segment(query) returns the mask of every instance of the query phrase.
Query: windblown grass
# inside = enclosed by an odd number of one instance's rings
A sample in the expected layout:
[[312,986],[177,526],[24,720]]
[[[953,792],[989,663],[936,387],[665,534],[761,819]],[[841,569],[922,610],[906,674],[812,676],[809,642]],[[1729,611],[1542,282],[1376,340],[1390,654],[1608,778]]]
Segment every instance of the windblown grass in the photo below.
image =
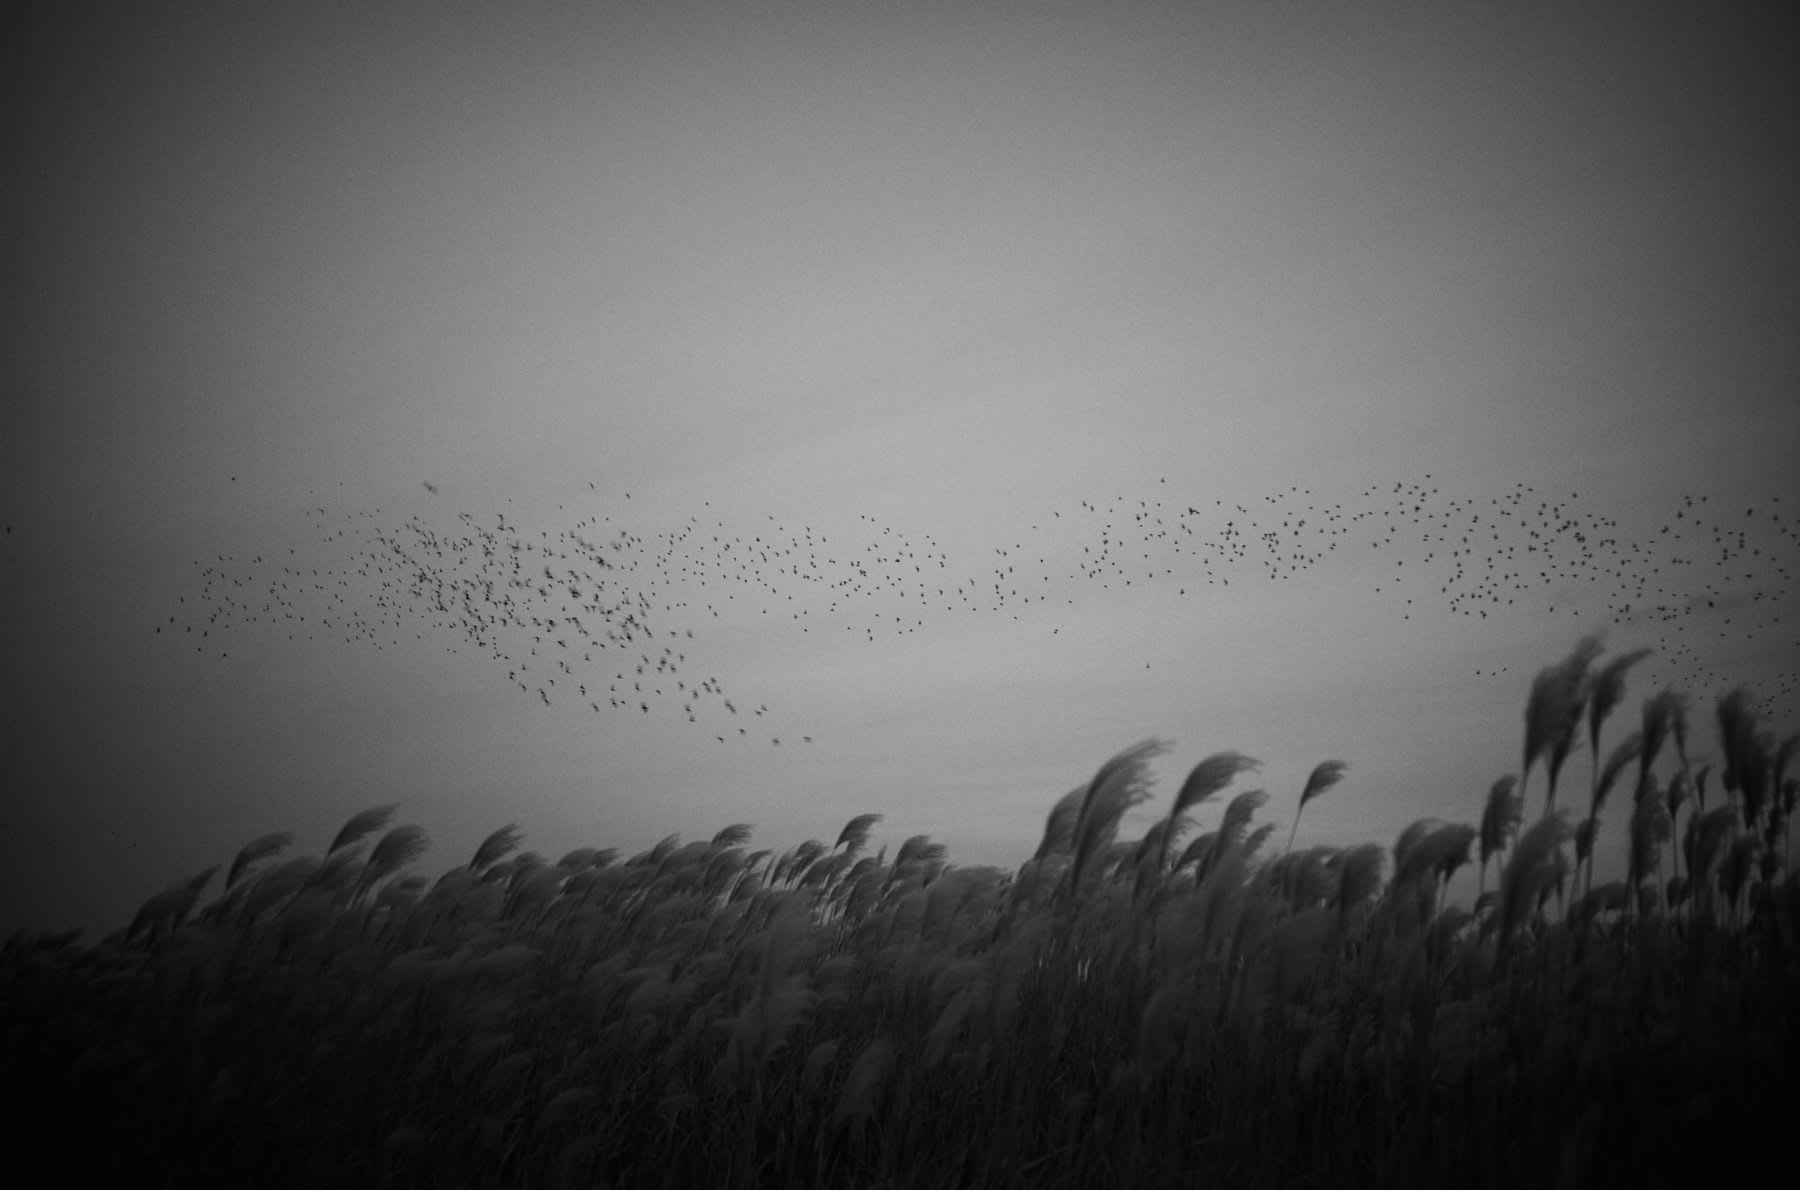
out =
[[[405,871],[427,846],[416,826],[389,827],[393,806],[356,814],[324,855],[271,862],[292,840],[272,834],[245,846],[208,904],[213,868],[150,898],[126,929],[92,946],[69,936],[14,936],[0,957],[9,1081],[29,1094],[11,1118],[18,1184],[216,1185],[953,1187],[1693,1184],[1785,1159],[1800,1056],[1800,878],[1787,869],[1795,739],[1775,744],[1740,691],[1717,706],[1725,803],[1706,807],[1707,769],[1690,765],[1684,703],[1665,691],[1595,773],[1581,826],[1552,808],[1525,822],[1522,773],[1494,781],[1477,826],[1422,820],[1388,849],[1374,843],[1264,855],[1263,791],[1238,791],[1200,837],[1181,843],[1194,818],[1258,762],[1229,751],[1201,761],[1143,840],[1117,839],[1123,812],[1147,799],[1152,740],[1124,750],[1052,807],[1034,857],[1017,871],[955,867],[926,835],[869,856],[873,813],[785,852],[753,851],[745,824],[687,844],[673,837],[632,858],[585,846],[552,863],[519,849],[518,827],[504,826],[435,883]],[[1546,760],[1551,787],[1584,714],[1595,750],[1634,653],[1588,676],[1598,644],[1586,642],[1534,688],[1523,761]],[[1605,797],[1636,762],[1626,877],[1573,896],[1570,844],[1604,829]],[[1448,879],[1471,862],[1500,872],[1473,908],[1443,902]],[[1307,783],[1300,805],[1338,784],[1345,766],[1326,761]]]

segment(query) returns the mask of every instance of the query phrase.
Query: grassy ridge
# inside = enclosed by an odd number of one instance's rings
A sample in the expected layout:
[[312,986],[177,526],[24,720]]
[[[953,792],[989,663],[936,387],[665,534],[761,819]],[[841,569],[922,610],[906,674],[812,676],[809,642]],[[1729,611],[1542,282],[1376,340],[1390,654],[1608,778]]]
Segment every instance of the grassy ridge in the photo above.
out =
[[[157,894],[122,932],[89,947],[70,936],[14,936],[0,957],[8,1080],[30,1093],[10,1152],[35,1185],[98,1177],[129,1185],[670,1186],[1431,1186],[1662,1185],[1788,1160],[1800,1055],[1800,876],[1785,870],[1795,740],[1776,745],[1738,692],[1718,703],[1719,757],[1710,768],[1689,759],[1685,703],[1664,693],[1650,700],[1628,761],[1632,858],[1626,880],[1584,888],[1582,865],[1603,817],[1606,762],[1591,765],[1586,815],[1548,808],[1573,734],[1595,741],[1621,697],[1623,671],[1585,647],[1543,673],[1527,715],[1524,781],[1497,781],[1477,827],[1422,821],[1395,843],[1268,854],[1262,791],[1223,792],[1257,762],[1229,752],[1202,761],[1143,840],[1117,840],[1120,817],[1147,797],[1152,740],[1120,753],[1053,807],[1037,854],[1017,871],[954,867],[927,837],[909,838],[892,857],[866,854],[874,814],[781,854],[752,850],[747,826],[684,845],[674,837],[629,860],[584,847],[553,864],[517,850],[510,826],[434,884],[406,872],[427,841],[384,807],[353,817],[324,856],[279,860],[285,835],[247,845],[203,904],[217,869]],[[1449,878],[1472,862],[1492,884],[1472,909],[1442,901]],[[1541,761],[1547,804],[1528,819],[1524,796]],[[1343,766],[1317,769],[1301,803],[1329,792]],[[1223,800],[1216,828],[1186,842],[1190,821]]]

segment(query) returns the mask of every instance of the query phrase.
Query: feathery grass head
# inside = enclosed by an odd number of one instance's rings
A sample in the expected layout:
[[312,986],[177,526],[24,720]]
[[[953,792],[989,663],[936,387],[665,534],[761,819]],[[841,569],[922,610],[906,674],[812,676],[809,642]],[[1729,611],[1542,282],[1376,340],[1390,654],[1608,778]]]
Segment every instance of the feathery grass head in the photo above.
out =
[[873,828],[883,821],[883,815],[876,813],[865,813],[852,818],[842,830],[833,848],[843,847],[852,856],[858,854],[866,844],[869,835]]
[[1234,845],[1242,839],[1244,831],[1256,812],[1267,803],[1268,795],[1264,789],[1252,789],[1239,794],[1229,802],[1221,822],[1220,833],[1222,838],[1231,841]]
[[470,870],[481,872],[518,848],[523,834],[517,824],[509,824],[488,835],[477,849],[469,865]]
[[795,849],[792,873],[796,878],[827,852],[828,848],[820,839],[806,839]]
[[327,850],[328,856],[338,852],[370,834],[385,827],[397,810],[397,803],[368,809],[353,815],[340,830]]
[[857,861],[849,852],[833,852],[815,861],[801,876],[798,883],[801,888],[823,887],[831,888],[839,875]]
[[700,882],[701,890],[709,896],[719,895],[725,891],[745,868],[746,853],[742,847],[729,847],[714,852],[702,874]]
[[941,845],[933,845],[928,835],[921,834],[908,837],[902,844],[895,856],[893,866],[897,868],[911,861],[926,859],[932,854],[933,847],[940,856],[945,852]]
[[1677,771],[1671,780],[1666,793],[1668,809],[1672,818],[1679,815],[1680,811],[1691,795],[1691,777],[1688,771],[1684,768]]
[[1725,756],[1724,787],[1730,791],[1737,791],[1742,783],[1747,760],[1746,751],[1756,732],[1757,713],[1754,702],[1747,688],[1740,685],[1721,697],[1715,706],[1721,746]]
[[1693,887],[1703,890],[1710,888],[1713,871],[1737,830],[1735,811],[1729,805],[1717,807],[1689,821],[1692,838],[1689,861],[1689,878]]
[[[1255,813],[1267,803],[1268,795],[1264,789],[1252,789],[1239,794],[1228,803],[1213,845],[1199,861],[1196,870],[1196,883],[1203,883],[1216,872],[1223,872],[1234,866],[1241,866],[1250,856],[1252,848],[1247,845],[1245,832]],[[1267,835],[1259,829],[1257,844]]]
[[1577,865],[1587,862],[1591,856],[1593,845],[1597,836],[1598,826],[1598,819],[1591,816],[1580,821],[1576,826],[1573,838]]
[[[1685,695],[1666,687],[1645,702],[1642,710],[1640,736],[1642,745],[1639,760],[1639,785],[1660,754],[1663,744],[1677,723],[1685,720]],[[1685,762],[1685,745],[1679,750]]]
[[284,902],[312,881],[322,866],[317,857],[301,856],[287,860],[257,877],[250,885],[242,906],[241,919],[246,922],[254,922],[263,912]]
[[1053,855],[1067,855],[1073,852],[1076,826],[1089,786],[1085,784],[1076,787],[1058,799],[1047,817],[1045,831],[1039,847],[1032,859],[1041,861]]
[[308,884],[310,888],[328,891],[337,891],[349,886],[354,888],[354,876],[363,860],[364,846],[360,843],[354,843],[331,850],[309,879]]
[[1149,894],[1158,884],[1166,857],[1170,827],[1170,819],[1162,818],[1153,822],[1135,849],[1131,862],[1136,874],[1134,884],[1134,897],[1141,898]]
[[1078,890],[1084,875],[1095,860],[1114,840],[1120,819],[1127,810],[1147,800],[1150,777],[1148,766],[1150,759],[1164,751],[1168,745],[1151,738],[1123,750],[1103,765],[1087,788],[1074,829],[1074,852],[1066,886],[1071,894]]
[[1270,880],[1277,892],[1299,908],[1313,907],[1329,899],[1335,890],[1335,875],[1328,868],[1338,855],[1336,848],[1315,847],[1299,852],[1289,852],[1269,865]]
[[1547,770],[1548,784],[1547,801],[1552,804],[1559,776],[1578,739],[1577,729],[1582,715],[1582,707],[1587,695],[1588,679],[1584,674],[1575,685],[1573,698],[1569,710],[1569,720],[1552,741],[1549,750]]
[[1581,639],[1567,657],[1558,664],[1541,670],[1535,679],[1527,702],[1523,773],[1527,776],[1533,763],[1542,756],[1546,759],[1549,784],[1546,809],[1553,808],[1557,776],[1572,745],[1588,699],[1591,682],[1589,667],[1602,650],[1602,633],[1593,633]]
[[1783,739],[1775,749],[1772,764],[1769,782],[1771,792],[1779,794],[1783,802],[1783,812],[1787,813],[1790,786],[1787,775],[1796,756],[1800,754],[1800,732],[1796,732]]
[[564,854],[556,863],[556,867],[578,871],[590,869],[596,867],[599,854],[596,848],[584,846],[576,848]]
[[[1611,789],[1622,771],[1635,760],[1639,760],[1644,750],[1644,736],[1640,733],[1634,732],[1616,745],[1601,769],[1591,797],[1589,819],[1597,818]],[[1640,774],[1640,788],[1643,782]]]
[[1772,785],[1776,788],[1784,788],[1788,771],[1796,756],[1800,754],[1800,731],[1783,738],[1775,751]]
[[391,829],[379,840],[370,856],[365,873],[364,884],[371,883],[405,866],[424,853],[429,848],[429,838],[423,829],[415,825],[405,825]]
[[1571,917],[1578,920],[1590,921],[1598,916],[1623,910],[1630,900],[1627,885],[1621,881],[1611,881],[1591,889],[1571,913]]
[[713,850],[722,851],[733,848],[740,848],[749,843],[754,828],[749,824],[737,823],[724,827],[714,835],[710,845]]
[[1369,900],[1380,887],[1386,851],[1378,844],[1366,843],[1349,849],[1337,855],[1338,877],[1336,904],[1341,913],[1347,913]]
[[1510,950],[1512,939],[1552,886],[1562,878],[1564,868],[1561,849],[1574,832],[1563,812],[1552,811],[1525,830],[1519,839],[1502,872],[1496,926],[1499,932],[1502,961]]
[[1522,774],[1527,780],[1532,766],[1547,749],[1559,726],[1566,717],[1562,703],[1560,682],[1561,674],[1558,666],[1546,666],[1540,670],[1534,679],[1527,699]]
[[1347,771],[1348,763],[1341,760],[1327,760],[1317,765],[1311,773],[1303,789],[1300,801],[1301,808],[1314,798],[1328,791],[1339,783]]
[[884,880],[884,887],[911,880],[914,887],[933,881],[942,869],[948,856],[945,844],[931,842],[928,835],[920,834],[908,838],[902,843]]
[[1204,868],[1213,850],[1219,841],[1219,831],[1210,831],[1197,837],[1188,843],[1172,868],[1172,872],[1179,872],[1191,864],[1196,866],[1197,871]]
[[[1200,762],[1192,769],[1177,794],[1166,817],[1153,830],[1155,837],[1153,846],[1143,854],[1143,863],[1140,867],[1139,892],[1145,891],[1149,876],[1160,875],[1166,866],[1168,847],[1178,841],[1188,825],[1184,816],[1192,808],[1212,798],[1241,773],[1255,770],[1261,766],[1259,761],[1235,751],[1226,751],[1213,754]],[[1145,843],[1152,843],[1147,835]]]
[[293,841],[293,834],[284,831],[264,835],[247,844],[239,851],[230,868],[224,886],[227,891],[233,888],[252,865],[279,852]]
[[1420,850],[1430,856],[1432,869],[1438,880],[1448,883],[1454,876],[1456,871],[1470,862],[1472,849],[1478,837],[1477,829],[1466,824],[1452,823],[1439,828],[1431,837],[1426,847]]
[[872,1121],[895,1061],[896,1045],[890,1036],[883,1034],[870,1042],[863,1050],[850,1070],[831,1118],[833,1126],[846,1126],[853,1132],[858,1132]]
[[1393,850],[1396,882],[1404,882],[1417,875],[1420,870],[1412,861],[1413,855],[1428,838],[1443,825],[1442,821],[1434,818],[1423,818],[1415,821],[1408,825],[1397,838]]
[[1152,868],[1158,856],[1165,851],[1169,820],[1164,817],[1153,822],[1136,845],[1132,855],[1132,864],[1141,871]]
[[1761,845],[1758,839],[1752,834],[1741,834],[1733,839],[1720,868],[1719,881],[1727,905],[1735,908],[1756,867],[1756,861]]
[[1517,778],[1508,775],[1494,782],[1488,795],[1480,829],[1480,859],[1484,865],[1497,853],[1508,845],[1518,831],[1523,815],[1523,798],[1516,792]]
[[1253,858],[1275,829],[1275,824],[1271,822],[1265,822],[1249,833],[1245,838],[1242,845],[1242,852],[1247,859]]
[[376,901],[376,908],[390,910],[403,908],[417,903],[427,887],[427,879],[419,875],[411,875],[392,882],[383,887]]
[[781,892],[773,906],[765,929],[755,993],[731,1022],[731,1045],[719,1072],[755,1077],[774,1054],[784,1048],[790,1036],[814,1010],[819,999],[801,974],[789,974],[799,960],[809,938],[807,901],[799,894]]
[[218,871],[218,866],[214,865],[195,876],[174,885],[144,902],[128,927],[125,937],[128,942],[142,932],[154,935],[165,927],[169,930],[177,929],[183,924],[202,891]]
[[1688,741],[1689,729],[1688,715],[1689,699],[1685,692],[1671,691],[1668,722],[1669,732],[1675,746],[1680,764],[1685,769],[1689,763]]
[[1436,880],[1448,880],[1458,868],[1469,862],[1471,849],[1479,833],[1467,825],[1446,823],[1433,819],[1423,819],[1412,824],[1403,832],[1395,846],[1395,886],[1402,886],[1430,875]]
[[1727,791],[1738,793],[1744,826],[1753,832],[1761,828],[1764,811],[1769,801],[1769,779],[1775,746],[1771,736],[1757,730],[1759,715],[1753,699],[1745,687],[1740,686],[1721,698],[1716,709],[1721,744],[1725,755],[1723,783]]
[[1306,804],[1311,800],[1329,790],[1339,783],[1348,767],[1345,761],[1337,760],[1326,760],[1315,767],[1304,786],[1290,831],[1287,849],[1291,850],[1300,818]]
[[1213,797],[1240,774],[1260,769],[1260,761],[1235,751],[1225,751],[1211,755],[1194,766],[1178,792],[1168,817],[1172,820],[1193,807]]
[[1641,648],[1612,659],[1595,674],[1592,681],[1587,707],[1590,748],[1595,756],[1599,756],[1599,738],[1605,721],[1623,698],[1626,673],[1634,666],[1653,654],[1649,648]]
[[1066,853],[1057,853],[1042,859],[1032,859],[1022,865],[1014,884],[1011,903],[1014,908],[1035,906],[1039,902],[1053,895],[1066,869],[1068,861]]
[[1648,784],[1635,804],[1631,823],[1629,869],[1629,883],[1634,888],[1647,876],[1655,875],[1659,866],[1662,846],[1672,837],[1672,822],[1664,795],[1652,784]]

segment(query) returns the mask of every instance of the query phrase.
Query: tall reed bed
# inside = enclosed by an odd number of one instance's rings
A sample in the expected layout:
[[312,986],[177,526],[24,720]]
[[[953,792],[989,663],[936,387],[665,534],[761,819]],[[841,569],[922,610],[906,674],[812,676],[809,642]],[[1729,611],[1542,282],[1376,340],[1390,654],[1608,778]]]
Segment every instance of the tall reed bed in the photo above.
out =
[[[382,806],[351,818],[322,857],[281,858],[292,840],[276,834],[150,899],[126,929],[92,946],[69,936],[14,936],[0,957],[7,1075],[19,1091],[9,1162],[33,1184],[654,1187],[1496,1186],[1670,1184],[1788,1161],[1800,1055],[1800,881],[1787,864],[1795,740],[1774,741],[1741,691],[1716,704],[1717,756],[1691,757],[1685,701],[1666,691],[1646,701],[1637,733],[1591,770],[1586,812],[1553,805],[1549,789],[1579,735],[1597,757],[1633,654],[1596,670],[1598,642],[1587,641],[1533,687],[1522,773],[1495,782],[1475,825],[1422,820],[1394,843],[1293,849],[1294,823],[1259,822],[1263,790],[1231,791],[1258,763],[1231,751],[1202,760],[1143,839],[1118,838],[1125,811],[1146,801],[1156,740],[1125,749],[1051,807],[1040,848],[1016,871],[957,866],[925,835],[871,855],[872,813],[781,853],[755,849],[743,824],[690,843],[672,837],[634,857],[583,847],[554,862],[518,850],[519,830],[505,826],[435,882],[408,872],[428,841]],[[1592,841],[1601,828],[1630,832],[1627,877],[1593,886]],[[1474,906],[1446,901],[1446,884],[1467,864],[1482,869]],[[1346,766],[1324,762],[1301,791],[1300,807],[1338,786]],[[1546,804],[1531,814],[1526,780],[1545,760]],[[1623,773],[1635,778],[1630,806],[1605,807]],[[1289,847],[1274,855],[1267,840],[1283,824]]]

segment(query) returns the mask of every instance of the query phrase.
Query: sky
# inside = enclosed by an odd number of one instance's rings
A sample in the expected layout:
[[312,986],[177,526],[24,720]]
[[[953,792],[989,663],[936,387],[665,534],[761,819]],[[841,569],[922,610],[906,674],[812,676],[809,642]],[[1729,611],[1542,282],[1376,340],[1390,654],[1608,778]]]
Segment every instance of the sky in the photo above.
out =
[[[435,876],[509,822],[548,860],[584,844],[633,851],[748,821],[758,846],[783,849],[878,811],[877,845],[927,833],[959,863],[1022,863],[1055,800],[1128,745],[1160,737],[1158,799],[1126,821],[1133,836],[1206,754],[1250,754],[1282,840],[1313,764],[1346,760],[1344,783],[1305,808],[1296,845],[1389,842],[1418,817],[1477,823],[1489,784],[1517,770],[1530,677],[1599,628],[1613,653],[1645,646],[1620,724],[1662,683],[1687,689],[1704,754],[1713,700],[1745,682],[1779,735],[1796,728],[1800,282],[1800,104],[1795,15],[1765,4],[893,4],[33,5],[6,40],[6,339],[0,347],[0,785],[0,927],[117,929],[144,898],[278,829],[316,855],[349,814],[388,802],[435,840],[417,870]],[[1563,786],[1585,795],[1584,752]]]

